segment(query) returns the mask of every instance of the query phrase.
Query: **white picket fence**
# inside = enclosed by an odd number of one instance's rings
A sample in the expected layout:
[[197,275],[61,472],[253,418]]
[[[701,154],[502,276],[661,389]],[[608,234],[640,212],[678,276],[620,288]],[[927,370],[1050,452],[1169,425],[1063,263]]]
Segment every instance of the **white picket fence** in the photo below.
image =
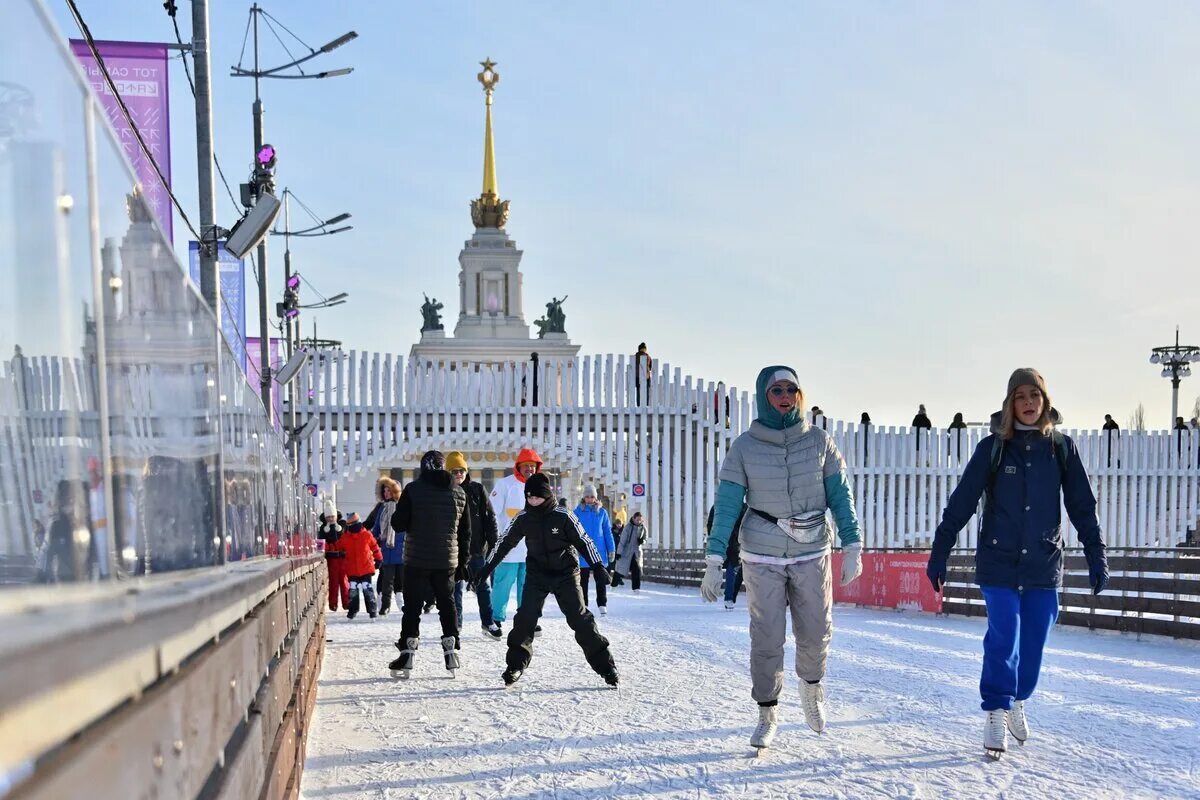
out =
[[[755,413],[751,395],[732,386],[682,375],[680,370],[654,360],[647,375],[637,376],[632,355],[583,356],[577,359],[496,365],[464,362],[435,367],[406,357],[371,352],[334,350],[318,352],[298,378],[298,425],[317,416],[318,430],[300,444],[299,468],[306,481],[326,488],[358,474],[390,466],[414,466],[425,449],[460,449],[483,457],[497,454],[491,465],[502,469],[522,446],[533,446],[551,464],[605,487],[607,494],[632,493],[633,484],[644,484],[647,497],[641,503],[656,548],[701,547],[707,510],[713,501],[719,465],[733,439],[747,428]],[[819,423],[832,435],[847,461],[867,547],[923,547],[929,544],[943,508],[973,450],[987,432],[979,429],[919,431],[856,425],[823,419]],[[1173,546],[1195,527],[1200,513],[1200,436],[1193,432],[1107,433],[1096,431],[1066,431],[1077,443],[1096,492],[1105,539],[1113,546]],[[974,545],[978,522],[974,519],[959,544]],[[1064,514],[1068,543],[1078,541]]]

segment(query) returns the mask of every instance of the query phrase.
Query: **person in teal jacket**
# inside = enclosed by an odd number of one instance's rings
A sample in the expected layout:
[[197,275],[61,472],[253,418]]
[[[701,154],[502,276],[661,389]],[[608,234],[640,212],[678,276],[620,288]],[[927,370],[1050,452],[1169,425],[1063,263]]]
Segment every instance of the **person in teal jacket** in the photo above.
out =
[[801,412],[805,399],[793,368],[771,365],[760,372],[756,384],[758,418],[733,442],[720,470],[712,530],[706,548],[706,569],[701,588],[703,598],[711,603],[720,596],[728,542],[744,502],[747,508],[739,532],[744,583],[747,591],[750,622],[752,695],[759,708],[759,723],[750,739],[753,747],[769,747],[777,730],[777,703],[783,687],[786,626],[790,614],[796,645],[796,672],[801,680],[802,704],[807,724],[817,733],[825,730],[824,679],[832,629],[831,531],[826,517],[831,511],[844,554],[840,584],[847,585],[861,574],[861,542],[857,517],[842,455],[827,432],[808,423]]
[[[605,568],[615,560],[616,550],[608,511],[600,504],[595,486],[589,483],[585,485],[582,499],[573,512],[588,537],[596,547]],[[595,574],[597,606],[601,615],[607,615],[607,580],[601,581],[598,571],[594,572],[580,554],[580,582],[584,605],[588,605],[588,584]]]

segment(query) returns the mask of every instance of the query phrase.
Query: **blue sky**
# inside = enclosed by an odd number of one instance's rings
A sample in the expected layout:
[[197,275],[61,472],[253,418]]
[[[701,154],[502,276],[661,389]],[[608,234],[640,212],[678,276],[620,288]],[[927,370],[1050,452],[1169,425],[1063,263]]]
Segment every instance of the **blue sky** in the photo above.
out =
[[[960,410],[976,421],[998,407],[1010,369],[1028,364],[1040,368],[1069,426],[1095,427],[1109,411],[1123,424],[1140,400],[1152,425],[1166,425],[1170,386],[1148,362],[1149,347],[1170,342],[1179,322],[1185,340],[1200,343],[1197,247],[1200,242],[1200,77],[1194,65],[1200,6],[1184,3],[565,3],[265,2],[264,8],[312,46],[354,28],[361,38],[313,64],[356,67],[348,78],[264,84],[267,138],[281,150],[278,179],[321,215],[352,212],[355,231],[293,247],[295,266],[324,293],[351,292],[350,303],[317,316],[320,336],[344,339],[346,346],[406,353],[418,335],[422,292],[445,300],[451,328],[457,313],[457,253],[472,230],[467,207],[481,182],[483,97],[474,75],[486,55],[500,64],[495,113],[499,189],[513,204],[508,230],[524,251],[525,303],[530,323],[547,299],[567,293],[567,331],[586,353],[631,352],[639,341],[685,373],[749,388],[760,364],[795,365],[810,398],[836,418],[855,418],[866,409],[879,424],[907,424],[922,401],[938,425]],[[232,183],[243,181],[251,152],[251,81],[227,77],[241,47],[249,3],[212,0],[213,62],[217,149]],[[167,40],[174,36],[158,1],[77,0],[97,38]],[[174,175],[179,199],[195,208],[195,147],[188,90],[177,64],[172,84]],[[289,60],[268,32],[262,31],[264,64]],[[1184,380],[1180,406],[1188,413],[1200,391],[1200,377]],[[49,5],[65,36],[76,35],[64,3]],[[281,286],[281,247],[271,258],[272,305]],[[183,37],[190,32],[190,2],[180,1]],[[224,225],[233,220],[227,197],[217,206]]]

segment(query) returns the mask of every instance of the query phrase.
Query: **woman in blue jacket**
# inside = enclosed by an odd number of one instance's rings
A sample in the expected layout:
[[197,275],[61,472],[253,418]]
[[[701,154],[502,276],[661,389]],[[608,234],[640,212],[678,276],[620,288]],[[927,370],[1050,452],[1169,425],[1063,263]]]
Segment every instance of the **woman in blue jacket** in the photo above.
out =
[[1021,368],[1012,373],[1002,411],[992,416],[992,434],[980,442],[948,502],[936,534],[926,572],[937,592],[945,585],[948,557],[959,532],[972,516],[982,495],[987,494],[976,553],[976,579],[987,606],[988,628],[983,642],[984,652],[980,690],[985,713],[984,746],[990,756],[997,759],[1006,750],[1008,733],[1023,744],[1029,734],[1024,706],[1036,687],[1046,639],[1058,616],[1058,590],[1062,582],[1063,538],[1061,528],[1060,496],[1083,546],[1089,569],[1089,581],[1095,595],[1102,591],[1108,580],[1106,556],[1096,513],[1096,501],[1075,444],[1054,428],[1062,420],[1051,404],[1043,377],[1033,368]]

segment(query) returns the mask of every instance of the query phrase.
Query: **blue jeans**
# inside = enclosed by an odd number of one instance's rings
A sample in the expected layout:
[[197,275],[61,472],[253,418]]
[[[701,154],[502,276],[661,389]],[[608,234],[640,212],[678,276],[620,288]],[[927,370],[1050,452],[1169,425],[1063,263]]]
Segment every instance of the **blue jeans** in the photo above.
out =
[[725,573],[724,594],[724,598],[726,602],[736,602],[737,595],[742,586],[743,579],[741,566],[726,567]]
[[[488,581],[482,581],[475,590],[477,597],[482,627],[487,628],[493,623],[493,611],[491,599],[492,587]],[[454,595],[460,631],[462,627],[463,599],[466,586],[466,581],[460,581],[456,583]],[[469,561],[469,567],[473,575],[484,569],[487,560],[482,556],[472,556]]]
[[493,571],[492,602],[493,620],[498,623],[504,622],[507,616],[508,603],[511,592],[515,584],[517,591],[517,608],[520,608],[526,576],[526,563],[522,562],[501,562]]
[[1057,619],[1059,609],[1057,589],[1028,589],[1021,591],[1006,588],[982,586],[981,590],[987,607],[988,628],[984,640],[984,653],[980,686],[983,710],[1011,709],[1014,701],[1024,701],[1032,695],[1038,680],[1044,647],[1050,631]]

